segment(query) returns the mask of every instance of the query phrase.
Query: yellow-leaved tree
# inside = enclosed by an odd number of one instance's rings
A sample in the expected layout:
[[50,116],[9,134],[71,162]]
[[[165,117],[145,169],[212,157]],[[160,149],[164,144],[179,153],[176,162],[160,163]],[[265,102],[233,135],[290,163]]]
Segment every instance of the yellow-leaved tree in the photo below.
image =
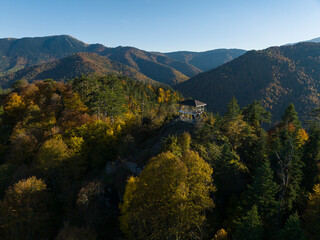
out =
[[26,106],[21,97],[15,92],[14,92],[9,95],[8,94],[7,100],[5,106],[5,112],[8,116],[12,117],[16,117],[21,114],[21,113],[25,107]]
[[158,95],[157,93],[158,97],[157,99],[158,103],[163,103],[165,99],[165,93],[163,89],[161,88],[158,89]]
[[228,240],[228,235],[226,231],[222,228],[223,229],[218,230],[213,239],[214,240]]
[[70,154],[68,147],[61,138],[53,138],[44,142],[44,143],[39,149],[36,157],[37,159],[37,167],[44,173],[48,176],[52,184],[52,187],[54,191],[61,187],[65,186],[69,183],[65,178],[71,170],[68,166]]
[[55,169],[63,165],[64,161],[69,158],[69,153],[67,145],[64,143],[62,139],[59,139],[53,138],[44,142],[44,143],[40,148],[37,155],[39,169],[40,168],[43,170],[50,170]]
[[181,157],[177,157],[169,151],[161,154],[151,159],[139,177],[133,177],[129,178],[124,195],[123,202],[120,206],[121,211],[120,222],[122,231],[126,234],[129,239],[187,239],[195,237],[201,237],[202,233],[202,227],[205,221],[205,211],[214,207],[213,201],[209,196],[214,190],[212,179],[212,168],[195,152],[188,150],[183,153]]
[[1,239],[14,239],[18,240],[31,239],[44,239],[49,238],[52,232],[51,215],[49,208],[51,201],[51,197],[43,180],[31,176],[30,178],[21,180],[8,189],[1,204],[0,221],[0,228],[4,233]]

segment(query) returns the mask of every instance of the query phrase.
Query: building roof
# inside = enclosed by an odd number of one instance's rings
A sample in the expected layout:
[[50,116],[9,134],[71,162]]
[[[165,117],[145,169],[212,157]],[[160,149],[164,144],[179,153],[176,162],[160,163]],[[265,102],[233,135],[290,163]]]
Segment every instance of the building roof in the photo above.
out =
[[186,100],[179,102],[179,104],[187,106],[200,107],[205,106],[208,104],[199,101],[197,100],[190,99]]

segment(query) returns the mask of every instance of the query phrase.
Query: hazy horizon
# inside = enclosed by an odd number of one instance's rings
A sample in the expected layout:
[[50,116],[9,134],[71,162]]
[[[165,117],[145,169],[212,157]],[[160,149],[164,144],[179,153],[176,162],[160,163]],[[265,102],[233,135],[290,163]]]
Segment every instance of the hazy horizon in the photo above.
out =
[[224,48],[236,48],[248,50],[255,49],[263,49],[269,47],[309,40],[320,37],[320,31],[317,25],[320,20],[320,0],[292,1],[285,0],[277,1],[259,2],[251,0],[243,1],[230,0],[226,2],[205,0],[196,2],[189,0],[146,0],[96,1],[78,0],[44,2],[39,0],[29,1],[14,0],[2,3],[0,38],[11,38],[36,37],[56,35],[70,35],[88,44],[100,43],[108,47],[130,46],[149,51],[169,52],[176,51],[194,51],[198,52]]

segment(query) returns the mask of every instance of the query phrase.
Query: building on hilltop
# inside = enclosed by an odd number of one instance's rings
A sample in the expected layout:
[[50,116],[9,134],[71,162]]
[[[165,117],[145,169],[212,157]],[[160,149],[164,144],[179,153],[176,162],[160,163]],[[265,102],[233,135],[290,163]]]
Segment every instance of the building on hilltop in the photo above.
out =
[[183,101],[179,102],[180,108],[179,113],[179,117],[180,121],[182,121],[194,124],[198,122],[201,118],[202,113],[203,115],[204,109],[207,104],[199,101],[197,100],[190,99]]

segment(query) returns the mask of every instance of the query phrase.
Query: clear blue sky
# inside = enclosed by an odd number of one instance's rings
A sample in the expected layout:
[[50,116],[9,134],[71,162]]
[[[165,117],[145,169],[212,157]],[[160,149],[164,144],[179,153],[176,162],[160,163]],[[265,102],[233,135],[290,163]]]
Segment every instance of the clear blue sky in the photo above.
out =
[[267,47],[320,37],[320,0],[186,0],[0,0],[0,38],[13,37],[19,38],[24,37],[42,36],[67,34],[88,43],[101,43],[109,47],[122,46],[133,46],[144,50],[165,52],[181,50],[200,51],[221,48],[261,49]]

